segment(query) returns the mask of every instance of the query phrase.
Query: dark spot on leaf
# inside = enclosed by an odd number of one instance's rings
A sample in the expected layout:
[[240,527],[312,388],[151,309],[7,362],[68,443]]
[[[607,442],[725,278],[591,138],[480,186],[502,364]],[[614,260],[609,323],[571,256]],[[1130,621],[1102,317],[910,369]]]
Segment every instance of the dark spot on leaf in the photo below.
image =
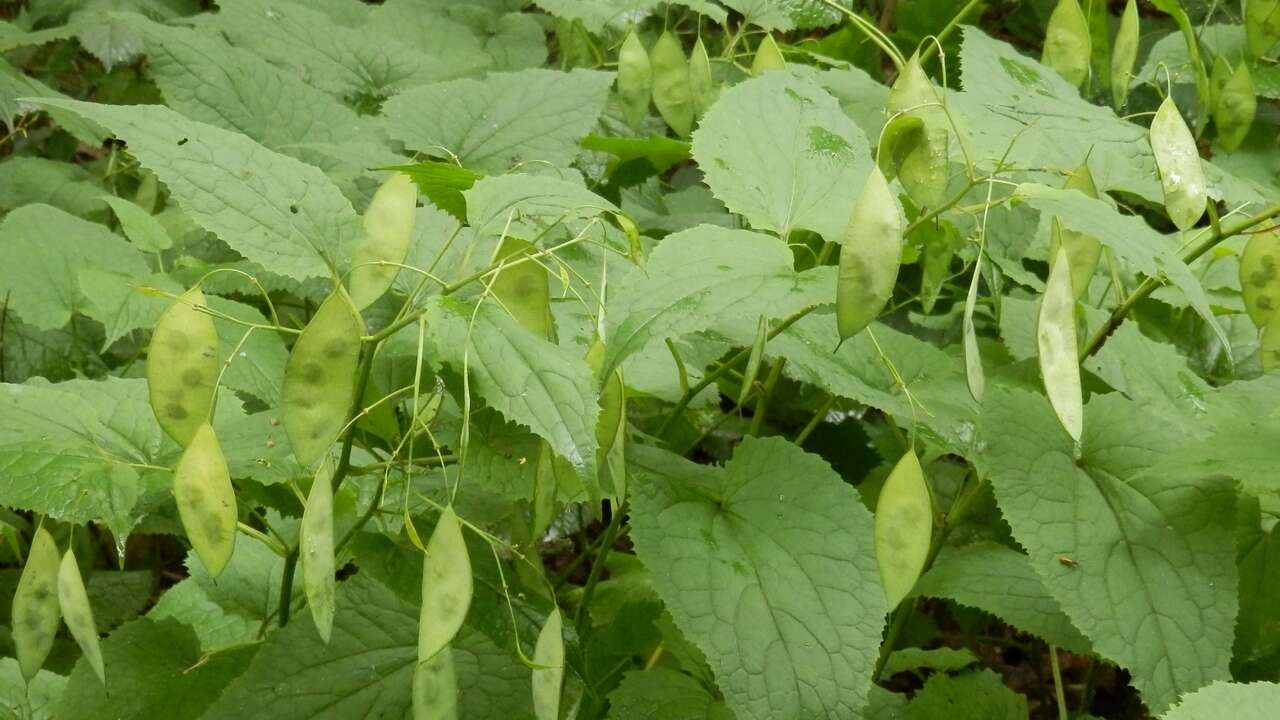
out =
[[186,144],[189,140],[190,139],[184,137],[184,138],[180,139],[177,143],[178,146],[182,146]]

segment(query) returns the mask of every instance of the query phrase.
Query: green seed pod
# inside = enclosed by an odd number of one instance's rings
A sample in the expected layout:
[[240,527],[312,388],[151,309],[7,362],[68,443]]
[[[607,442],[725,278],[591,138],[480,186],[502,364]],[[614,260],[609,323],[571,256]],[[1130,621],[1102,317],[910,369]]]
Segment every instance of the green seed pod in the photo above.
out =
[[1140,35],[1138,10],[1135,0],[1128,0],[1120,21],[1111,56],[1111,89],[1115,108],[1120,109],[1126,104],[1139,47]]
[[321,638],[327,644],[331,635],[335,606],[336,577],[334,535],[332,478],[334,470],[332,455],[326,455],[319,467],[308,495],[302,518],[299,539],[300,560],[302,567],[305,592],[312,617]]
[[[1098,265],[1102,252],[1102,245],[1097,239],[1087,234],[1068,229],[1062,227],[1057,217],[1052,219],[1051,227],[1049,257],[1057,257],[1058,247],[1065,247],[1069,261],[1073,291],[1076,299],[1082,300],[1087,298],[1090,283]],[[1099,196],[1091,172],[1086,162],[1069,175],[1064,187],[1078,191],[1096,200]]]
[[1210,78],[1210,100],[1212,105],[1216,106],[1216,102],[1222,91],[1231,78],[1231,67],[1229,62],[1220,53],[1215,59]]
[[633,30],[626,38],[620,47],[618,59],[617,90],[625,121],[633,128],[639,127],[647,116],[653,89],[653,74],[649,55],[642,42]]
[[691,95],[695,116],[700,117],[708,111],[717,98],[717,93],[714,82],[709,55],[700,36],[696,42],[691,52],[689,60],[689,79]]
[[784,69],[786,65],[784,57],[772,34],[767,34],[756,50],[749,73],[754,77],[758,77],[768,71]]
[[[625,497],[626,485],[625,447],[626,433],[626,394],[621,368],[614,370],[609,377],[602,380],[598,403],[600,410],[596,427],[598,468],[607,473],[616,500],[620,501]],[[597,338],[588,352],[587,361],[593,372],[599,373],[605,351],[605,345]]]
[[[1257,103],[1254,86],[1247,63],[1241,62],[1216,92],[1213,105],[1213,118],[1218,130],[1219,140],[1227,151],[1232,152],[1239,148],[1249,133],[1257,110]],[[1215,75],[1218,70],[1215,64]]]
[[[396,173],[382,184],[373,196],[363,216],[364,240],[352,255],[352,268],[347,279],[351,300],[358,310],[367,307],[383,295],[393,284],[408,254],[416,218],[417,187],[406,174]],[[379,265],[380,262],[396,263],[398,265]]]
[[532,672],[532,697],[536,720],[559,720],[565,653],[563,638],[561,614],[557,606],[548,616],[541,630],[536,644],[533,662],[536,666]]
[[875,515],[875,543],[877,560],[889,607],[894,608],[909,594],[924,568],[932,538],[933,510],[929,488],[914,450],[908,450],[897,463],[882,487],[877,503]]
[[518,262],[522,257],[531,256],[538,252],[537,248],[524,240],[508,236],[503,241],[498,253],[498,260],[510,263],[498,271],[490,287],[490,292],[521,325],[541,338],[551,340],[555,338],[554,320],[550,307],[550,276],[538,259],[528,259]]
[[1157,111],[1150,128],[1150,141],[1162,186],[1167,214],[1178,229],[1185,230],[1195,225],[1204,213],[1207,200],[1207,183],[1194,137],[1171,98],[1166,97]]
[[412,684],[412,703],[414,720],[456,720],[458,716],[457,682],[452,650],[446,646],[426,660],[416,663]]
[[653,73],[653,100],[655,106],[664,120],[680,137],[688,136],[692,129],[694,114],[689,69],[689,65],[677,36],[670,31],[665,31],[659,38],[652,51],[651,58]]
[[942,109],[940,99],[932,83],[924,71],[916,54],[905,65],[888,94],[886,102],[887,121],[892,127],[896,117],[919,117],[924,133],[906,132],[890,146],[890,157],[896,166],[896,175],[911,198],[921,207],[936,207],[946,201],[948,174],[949,121]]
[[877,317],[891,296],[898,273],[902,252],[903,228],[897,201],[879,169],[873,166],[853,210],[840,255],[836,297],[836,316],[838,330],[842,341],[858,333]]
[[56,544],[48,531],[41,527],[35,532],[23,571],[19,579],[11,607],[12,619],[11,623],[15,653],[25,680],[30,682],[40,669],[51,650],[58,627],[60,614],[58,593],[59,555]]
[[554,516],[558,494],[558,477],[555,466],[555,456],[546,440],[539,442],[539,454],[535,470],[533,501],[533,522],[530,531],[530,547],[534,547],[550,526]]
[[1280,314],[1273,314],[1267,325],[1263,328],[1260,340],[1260,353],[1261,363],[1264,373],[1280,367]]
[[1251,235],[1241,257],[1239,265],[1240,279],[1245,308],[1250,318],[1259,329],[1267,327],[1280,307],[1280,233],[1273,231]]
[[1111,55],[1108,4],[1103,0],[1087,0],[1085,7],[1089,30],[1090,46],[1090,74],[1097,79],[1100,89],[1104,91],[1109,90],[1111,77],[1110,73]]
[[1072,85],[1078,88],[1086,84],[1089,78],[1091,47],[1088,21],[1077,0],[1059,0],[1047,24],[1041,62],[1056,71]]
[[1244,17],[1249,57],[1256,59],[1264,56],[1280,39],[1280,0],[1244,0]]
[[329,448],[345,425],[354,398],[361,339],[365,329],[363,321],[345,290],[340,287],[319,308],[295,343],[286,365],[282,389],[283,401],[283,424],[298,462],[305,466],[314,462]]
[[964,347],[967,385],[974,400],[981,403],[985,390],[985,372],[983,367],[973,319],[978,295],[983,254],[980,252],[974,266],[970,285],[966,298],[962,322],[963,342]]
[[926,132],[923,120],[919,116],[911,114],[898,115],[887,121],[882,131],[877,157],[877,164],[887,181],[891,181],[896,177],[898,168],[903,164],[911,151],[923,144],[927,144]]
[[210,575],[215,577],[221,573],[233,553],[238,521],[236,497],[223,452],[211,426],[205,422],[196,432],[175,468],[173,491],[182,524],[196,554],[204,564]]
[[456,635],[465,620],[473,594],[473,580],[469,556],[457,517],[452,508],[448,507],[443,512],[427,544],[424,558],[418,652],[419,663],[429,660],[448,645]]
[[162,429],[181,445],[187,445],[198,428],[208,420],[214,400],[215,386],[219,373],[218,338],[212,316],[195,308],[207,306],[205,297],[199,288],[191,288],[170,306],[160,317],[154,329],[148,353],[147,376],[150,404]]
[[61,561],[58,573],[58,599],[60,611],[71,634],[81,649],[86,661],[102,683],[105,685],[105,675],[98,634],[84,583],[73,551],[68,549]]
[[743,375],[743,379],[741,387],[736,403],[740,405],[744,404],[758,375],[762,360],[765,347],[768,337],[768,318],[762,314],[758,320],[757,330]]
[[1070,260],[1065,248],[1060,247],[1052,262],[1048,281],[1042,298],[1038,316],[1037,335],[1039,363],[1048,397],[1059,420],[1072,438],[1079,443],[1083,429],[1083,402],[1078,357],[1078,345],[1076,333],[1075,302],[1071,278]]

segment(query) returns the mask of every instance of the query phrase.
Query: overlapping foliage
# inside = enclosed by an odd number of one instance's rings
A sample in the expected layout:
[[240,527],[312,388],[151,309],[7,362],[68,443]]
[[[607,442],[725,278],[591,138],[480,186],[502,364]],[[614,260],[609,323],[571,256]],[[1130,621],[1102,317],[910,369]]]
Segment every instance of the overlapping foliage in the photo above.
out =
[[1280,12],[1275,3],[925,2],[566,0],[217,0],[29,1],[0,7],[0,453],[0,608],[0,710],[20,718],[860,718],[1170,717],[1270,717],[1280,673],[1280,570],[1273,552],[1280,498],[1280,316],[1270,306],[1278,296]]

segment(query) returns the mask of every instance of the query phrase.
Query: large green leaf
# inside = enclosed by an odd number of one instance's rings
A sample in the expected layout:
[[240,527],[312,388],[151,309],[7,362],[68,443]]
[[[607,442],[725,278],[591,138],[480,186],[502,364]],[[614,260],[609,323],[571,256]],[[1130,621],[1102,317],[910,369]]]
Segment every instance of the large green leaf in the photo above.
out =
[[774,72],[738,85],[724,93],[703,119],[693,138],[693,153],[712,191],[730,210],[743,215],[754,228],[786,234],[795,229],[815,230],[830,242],[843,243],[854,202],[872,165],[867,139],[832,96],[808,77],[787,72]]
[[577,154],[579,141],[592,129],[603,110],[613,77],[612,73],[582,70],[565,73],[542,69],[530,69],[512,73],[494,73],[481,80],[465,79],[422,86],[388,99],[383,108],[387,131],[411,149],[438,156],[451,152],[463,165],[482,172],[501,173],[518,164],[535,160],[563,166]]
[[[228,720],[267,715],[280,720],[304,720],[406,717],[411,707],[410,691],[417,652],[418,609],[370,578],[358,575],[338,587],[338,603],[331,639],[326,646],[311,623],[299,620],[270,635],[242,676],[229,687],[203,717],[207,720]],[[465,626],[452,645],[458,678],[460,717],[475,720],[494,718],[525,720],[533,718],[529,695],[530,671],[480,633]]]
[[599,411],[595,382],[584,357],[573,349],[556,345],[528,331],[494,302],[486,301],[477,307],[444,298],[428,313],[440,359],[461,373],[466,368],[471,380],[472,391],[509,420],[522,424],[547,441],[556,453],[567,460],[584,476],[593,476],[596,447],[595,425]]
[[82,220],[50,205],[35,204],[25,206],[8,214],[0,225],[0,293],[6,297],[7,307],[33,326],[51,330],[65,326],[73,313],[92,314],[93,308],[78,282],[79,272],[88,269],[138,276],[147,274],[147,266],[141,253],[120,237],[109,232],[104,226]]
[[990,543],[978,543],[941,554],[934,566],[920,578],[912,592],[922,596],[943,598],[993,614],[1018,629],[1035,634],[1050,643],[1076,653],[1085,654],[1090,652],[1089,643],[1064,614],[1059,604],[1050,594],[1032,568],[1026,556],[1010,548]]
[[1164,720],[1220,720],[1227,718],[1234,720],[1267,720],[1274,717],[1276,709],[1280,704],[1280,685],[1272,682],[1262,682],[1246,684],[1219,682],[1187,695],[1164,716]]
[[798,273],[793,268],[792,252],[779,239],[753,232],[703,225],[666,237],[649,257],[644,270],[625,277],[609,299],[608,312],[607,350],[601,373],[606,375],[627,357],[650,344],[737,319],[749,319],[753,327],[761,315],[778,318],[834,300],[834,268],[824,267]]
[[1140,407],[1116,394],[1097,396],[1087,404],[1080,455],[1042,396],[1002,387],[989,392],[983,411],[981,435],[987,449],[976,457],[980,470],[989,474],[998,502],[1017,540],[1028,552],[1031,566],[1073,622],[1101,655],[1129,669],[1144,700],[1155,713],[1164,710],[1182,693],[1227,678],[1237,606],[1234,537],[1235,496],[1231,482],[1219,476],[1180,478],[1140,474],[1183,441],[1181,434],[1151,420]]
[[189,119],[162,106],[112,106],[74,101],[43,99],[43,105],[68,109],[105,126],[126,142],[131,153],[166,184],[176,200],[193,220],[217,235],[234,250],[276,273],[300,280],[310,277],[329,277],[349,259],[351,247],[362,237],[359,219],[343,193],[317,168],[271,151],[243,135]]
[[886,608],[873,551],[873,520],[854,492],[822,460],[779,438],[746,439],[723,468],[699,466],[659,450],[640,453],[634,489],[633,535],[638,555],[653,573],[653,583],[683,633],[705,653],[729,707],[739,719],[857,717],[864,707],[880,642]]
[[256,645],[242,646],[206,657],[192,630],[173,620],[158,621],[142,618],[122,626],[101,643],[108,686],[104,686],[85,661],[79,662],[69,679],[57,716],[63,718],[109,717],[124,720],[146,720],[152,718],[198,718],[233,678],[241,674],[258,649]]
[[733,716],[723,702],[718,700],[693,677],[670,669],[656,668],[650,670],[629,672],[616,689],[609,696],[610,709],[609,720],[732,720]]
[[943,674],[934,675],[916,695],[908,707],[908,715],[913,720],[931,720],[945,718],[949,720],[1026,720],[1028,713],[1026,698],[1005,686],[1000,676],[989,670],[954,677]]

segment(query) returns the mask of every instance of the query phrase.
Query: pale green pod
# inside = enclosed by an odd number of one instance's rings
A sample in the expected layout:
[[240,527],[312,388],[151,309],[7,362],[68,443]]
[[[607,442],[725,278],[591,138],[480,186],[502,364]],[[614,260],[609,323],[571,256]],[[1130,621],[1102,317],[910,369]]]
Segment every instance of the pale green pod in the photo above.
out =
[[299,558],[302,568],[305,593],[312,618],[323,641],[327,644],[330,638],[335,608],[336,570],[334,534],[332,477],[334,470],[334,462],[331,453],[322,460],[307,497],[301,523],[299,539]]
[[212,577],[219,575],[232,555],[237,532],[237,502],[225,457],[212,427],[206,423],[199,428],[181,457],[174,471],[173,491],[182,524],[194,550]]
[[[395,173],[375,192],[362,218],[364,237],[361,244],[353,253],[347,284],[352,302],[358,310],[367,307],[387,292],[394,282],[409,252],[416,216],[417,187],[409,177],[402,173]],[[378,263],[395,263],[386,266]]]
[[211,315],[196,309],[208,306],[205,297],[198,287],[193,287],[181,296],[161,315],[154,329],[148,351],[147,380],[151,407],[162,429],[181,445],[187,445],[198,428],[208,420],[214,400],[215,388],[220,369],[217,332]]
[[1194,137],[1172,99],[1167,96],[1155,114],[1150,130],[1150,142],[1161,181],[1167,214],[1178,230],[1185,230],[1195,225],[1204,213],[1207,200],[1207,183]]
[[638,35],[633,30],[623,42],[619,51],[616,83],[619,100],[622,108],[624,120],[633,128],[639,127],[647,116],[653,89],[653,73],[649,55]]
[[61,614],[72,636],[80,647],[86,662],[105,686],[105,672],[99,642],[99,638],[87,593],[74,552],[69,548],[62,558],[58,573],[58,600]]
[[1230,64],[1223,55],[1219,54],[1215,59],[1210,76],[1210,98],[1211,102],[1216,108],[1216,102],[1222,91],[1231,78],[1231,69]]
[[1248,54],[1252,58],[1260,58],[1267,54],[1280,38],[1280,0],[1244,0],[1244,15]]
[[878,498],[875,515],[875,543],[877,560],[889,607],[894,608],[910,593],[924,568],[932,539],[933,515],[930,491],[918,458],[913,450],[908,450],[897,463],[886,480]]
[[538,253],[537,247],[523,240],[512,237],[505,237],[499,250],[497,260],[510,263],[503,266],[496,274],[490,286],[490,292],[521,325],[541,338],[551,340],[555,338],[554,320],[550,306],[550,275],[538,259],[523,259]]
[[1280,367],[1280,318],[1280,314],[1274,314],[1262,331],[1260,339],[1260,346],[1259,350],[1262,368],[1265,373]]
[[1088,21],[1077,0],[1059,0],[1048,21],[1041,60],[1042,64],[1054,69],[1069,83],[1078,88],[1084,86],[1089,77],[1091,49]]
[[532,672],[532,697],[536,720],[559,720],[564,668],[565,652],[563,638],[561,613],[557,606],[548,616],[540,632],[535,648],[533,659],[535,667]]
[[896,176],[898,168],[905,162],[908,155],[921,144],[927,143],[924,122],[917,114],[903,114],[895,116],[886,122],[881,134],[881,139],[877,153],[877,164],[888,181],[892,181]]
[[142,251],[156,253],[172,247],[172,241],[166,230],[154,216],[137,204],[116,196],[105,195],[100,198],[111,207],[125,234],[134,245]]
[[763,315],[759,317],[757,330],[743,375],[743,379],[741,387],[736,403],[741,406],[746,400],[758,375],[764,353],[765,346],[768,338],[768,318]]
[[1053,217],[1051,223],[1049,256],[1052,258],[1057,256],[1059,248],[1064,248],[1069,260],[1070,274],[1074,297],[1082,300],[1087,298],[1090,283],[1098,265],[1102,251],[1102,245],[1098,240],[1087,234],[1063,228],[1058,218]]
[[456,720],[458,713],[457,682],[452,650],[446,646],[429,658],[416,663],[412,684],[412,704],[414,720]]
[[897,201],[878,167],[873,166],[853,210],[840,255],[836,294],[836,311],[837,327],[842,341],[857,334],[875,319],[891,297],[898,273],[902,253],[903,227]]
[[462,626],[468,611],[473,593],[473,580],[469,556],[458,518],[450,506],[443,511],[427,544],[424,556],[418,651],[418,662],[428,661],[449,644]]
[[318,459],[336,439],[345,425],[353,403],[361,341],[365,328],[362,318],[344,289],[339,287],[318,309],[295,343],[286,365],[282,388],[283,402],[283,424],[298,462],[306,467]]
[[974,265],[971,281],[966,297],[962,325],[967,385],[974,400],[981,403],[985,390],[985,374],[973,319],[978,295],[983,255],[980,251]]
[[539,454],[535,468],[533,500],[533,521],[530,530],[530,547],[534,547],[550,526],[554,516],[558,494],[558,477],[555,466],[555,456],[548,443],[544,440],[539,442]]
[[756,50],[750,70],[750,74],[754,77],[758,77],[768,71],[784,69],[786,65],[782,52],[771,34],[767,34]]
[[665,122],[681,137],[688,136],[692,129],[694,113],[688,61],[677,36],[670,31],[665,31],[659,38],[650,53],[653,73],[653,102]]
[[696,42],[691,52],[689,60],[689,76],[690,90],[695,116],[700,117],[708,111],[717,98],[709,55],[700,36]]
[[1257,104],[1255,89],[1247,63],[1241,62],[1218,89],[1214,100],[1213,115],[1221,144],[1227,151],[1232,152],[1238,149],[1248,135],[1256,114]]
[[1101,90],[1105,91],[1109,90],[1111,78],[1110,72],[1111,56],[1108,2],[1104,0],[1085,0],[1083,7],[1088,22],[1090,43],[1090,75],[1096,79]]
[[1071,278],[1070,259],[1065,248],[1060,248],[1053,259],[1047,284],[1041,300],[1038,317],[1037,336],[1039,363],[1047,395],[1060,422],[1074,440],[1079,442],[1083,429],[1083,401],[1078,356],[1078,343],[1076,334],[1075,301]]
[[891,158],[896,164],[896,175],[911,198],[921,207],[936,207],[945,202],[948,181],[950,126],[936,90],[921,65],[918,55],[913,55],[895,81],[886,99],[887,120],[892,124],[899,115],[919,118],[923,126],[923,134],[907,132],[891,146]]
[[1251,320],[1260,329],[1268,326],[1280,305],[1280,233],[1273,231],[1252,234],[1242,253],[1239,265],[1240,280],[1245,308]]
[[[625,497],[626,483],[625,451],[626,405],[625,386],[621,369],[613,370],[609,377],[602,379],[598,405],[600,409],[596,427],[598,465],[610,480],[615,498],[620,501]],[[605,352],[605,345],[597,337],[588,352],[586,360],[589,366],[597,374],[600,370]]]
[[1128,0],[1121,18],[1113,46],[1111,58],[1111,88],[1114,108],[1121,109],[1126,103],[1138,53],[1140,38],[1139,16],[1135,0]]
[[29,683],[37,674],[51,650],[58,627],[60,615],[58,589],[60,560],[56,544],[49,532],[40,526],[35,532],[24,568],[18,582],[11,608],[14,650],[23,676]]

